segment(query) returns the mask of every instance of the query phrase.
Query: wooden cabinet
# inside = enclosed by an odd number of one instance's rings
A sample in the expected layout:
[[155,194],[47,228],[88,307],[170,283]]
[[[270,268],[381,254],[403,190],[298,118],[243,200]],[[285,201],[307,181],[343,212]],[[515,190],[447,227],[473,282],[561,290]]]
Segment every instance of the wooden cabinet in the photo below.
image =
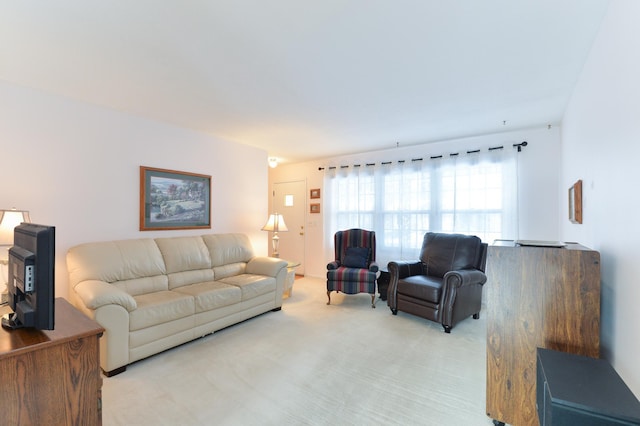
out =
[[99,338],[104,330],[95,322],[78,311],[62,298],[55,300],[55,330],[41,331],[32,329],[0,330],[0,423],[15,425],[101,425],[101,394],[102,380],[99,363]]
[[511,242],[500,242],[489,247],[487,265],[487,281],[483,290],[486,297],[487,314],[487,375],[486,404],[487,414],[496,424],[507,423],[515,426],[538,425],[536,406],[536,349],[540,347],[592,357],[599,358],[600,278],[600,258],[599,253],[577,244],[569,244],[565,247],[521,246]]

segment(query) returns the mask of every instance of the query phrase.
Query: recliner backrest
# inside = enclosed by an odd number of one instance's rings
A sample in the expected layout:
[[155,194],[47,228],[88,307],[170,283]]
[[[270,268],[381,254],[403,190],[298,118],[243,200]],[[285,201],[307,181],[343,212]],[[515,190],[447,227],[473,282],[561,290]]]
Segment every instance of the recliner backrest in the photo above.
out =
[[424,266],[424,274],[441,278],[448,272],[453,270],[468,269],[485,269],[482,264],[483,254],[483,246],[481,240],[477,236],[458,234],[435,233],[429,232],[424,236],[420,259]]

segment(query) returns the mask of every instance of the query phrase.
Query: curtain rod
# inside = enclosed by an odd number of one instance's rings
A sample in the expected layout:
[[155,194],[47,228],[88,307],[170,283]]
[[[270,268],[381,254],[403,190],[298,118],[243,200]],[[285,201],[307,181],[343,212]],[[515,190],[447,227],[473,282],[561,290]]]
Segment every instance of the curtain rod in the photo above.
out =
[[[517,149],[518,152],[521,152],[523,147],[527,147],[528,143],[527,141],[524,141],[520,143],[514,143],[512,146]],[[351,166],[345,165],[341,166],[331,166],[326,168],[331,170],[339,168],[343,169]],[[504,146],[498,146],[494,147],[490,147],[486,150],[491,151],[504,149]],[[480,149],[466,151],[466,154],[480,153],[481,149]],[[429,159],[440,159],[444,157],[444,155],[437,155],[429,157]],[[409,161],[414,162],[419,161],[423,161],[423,158],[414,158]],[[379,164],[384,165],[392,164],[392,161],[384,161]],[[448,154],[451,157],[459,156],[459,152],[458,152]],[[375,166],[377,163],[366,163],[365,166]],[[397,163],[401,164],[406,162],[406,160],[398,160]],[[355,164],[350,167],[361,167],[361,164]],[[319,171],[325,170],[325,167],[318,167]]]

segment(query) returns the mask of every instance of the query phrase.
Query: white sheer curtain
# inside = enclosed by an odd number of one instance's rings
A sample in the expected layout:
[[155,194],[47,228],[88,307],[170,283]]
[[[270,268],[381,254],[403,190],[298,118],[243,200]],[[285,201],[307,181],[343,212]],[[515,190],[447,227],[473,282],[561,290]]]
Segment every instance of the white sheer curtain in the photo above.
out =
[[374,231],[375,225],[373,216],[376,206],[375,170],[376,165],[355,166],[328,168],[326,172],[324,185],[325,191],[324,219],[325,223],[325,245],[326,250],[325,258],[333,260],[333,238],[336,231],[351,228],[360,228]]
[[442,219],[441,228],[442,232],[458,232],[478,235],[484,241],[489,243],[496,239],[516,239],[518,226],[517,179],[517,155],[515,150],[501,149],[448,158],[443,164],[442,172],[443,180],[443,203],[440,213]]
[[517,239],[518,222],[517,199],[517,151],[506,148],[467,153],[438,158],[367,165],[327,168],[325,172],[325,245],[328,258],[333,257],[333,235],[338,230],[357,227],[376,231],[377,261],[382,267],[392,260],[417,259],[424,234],[429,231],[472,234],[489,243],[496,239]]

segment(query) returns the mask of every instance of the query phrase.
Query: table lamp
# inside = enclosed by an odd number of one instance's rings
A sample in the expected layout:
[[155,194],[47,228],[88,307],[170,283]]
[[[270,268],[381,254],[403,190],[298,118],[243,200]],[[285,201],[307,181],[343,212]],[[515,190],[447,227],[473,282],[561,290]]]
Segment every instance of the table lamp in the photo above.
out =
[[273,232],[272,242],[273,250],[273,257],[279,257],[278,247],[279,243],[279,239],[278,232],[284,232],[288,231],[282,215],[277,213],[271,214],[270,215],[265,225],[261,229],[264,231],[268,231]]
[[0,209],[0,264],[2,271],[0,278],[1,281],[0,290],[2,294],[2,302],[5,302],[7,281],[8,277],[5,276],[4,265],[8,265],[8,254],[9,248],[13,245],[14,229],[16,226],[23,222],[30,222],[29,212],[24,210],[18,210],[14,209]]

